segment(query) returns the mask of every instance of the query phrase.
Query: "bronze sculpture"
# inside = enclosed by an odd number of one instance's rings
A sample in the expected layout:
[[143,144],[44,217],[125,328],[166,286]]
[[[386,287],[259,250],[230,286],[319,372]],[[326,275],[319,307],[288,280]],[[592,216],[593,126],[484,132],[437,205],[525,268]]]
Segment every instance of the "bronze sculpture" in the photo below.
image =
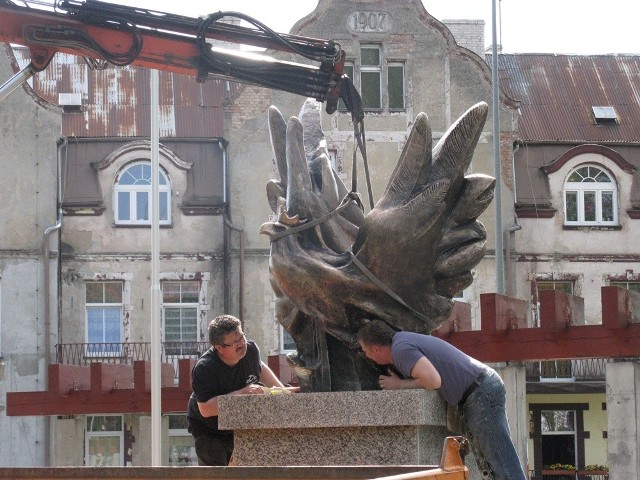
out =
[[269,109],[270,135],[279,178],[267,183],[267,197],[278,221],[265,223],[260,230],[271,238],[270,270],[272,286],[277,297],[276,317],[296,342],[297,353],[290,357],[303,391],[333,391],[377,388],[377,371],[358,354],[354,337],[364,318],[381,318],[398,329],[429,333],[448,319],[452,306],[452,297],[472,283],[471,269],[483,258],[486,247],[486,230],[477,219],[493,199],[494,178],[481,174],[465,175],[487,117],[488,107],[483,101],[469,109],[445,134],[433,149],[431,130],[426,114],[419,113],[383,196],[366,215],[330,165],[320,121],[320,105],[311,99],[305,103],[298,118],[292,116],[287,123],[275,106]]

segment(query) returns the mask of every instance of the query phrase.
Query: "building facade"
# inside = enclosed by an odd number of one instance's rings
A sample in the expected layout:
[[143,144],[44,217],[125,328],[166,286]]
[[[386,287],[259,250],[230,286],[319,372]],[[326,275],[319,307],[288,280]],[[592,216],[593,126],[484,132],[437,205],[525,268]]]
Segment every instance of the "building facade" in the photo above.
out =
[[[15,176],[3,176],[3,190],[16,199],[0,206],[3,225],[0,247],[0,410],[8,392],[46,390],[48,364],[76,364],[119,359],[142,360],[150,337],[150,176],[148,71],[127,67],[93,71],[77,57],[57,55],[54,63],[1,106],[3,153]],[[168,362],[196,356],[206,345],[206,324],[218,313],[238,314],[249,337],[259,344],[264,357],[292,348],[275,321],[274,298],[268,276],[269,242],[258,230],[271,214],[264,187],[276,175],[267,126],[267,108],[274,104],[286,118],[297,114],[305,99],[287,93],[223,81],[196,83],[194,79],[160,72],[160,232],[163,359]],[[536,325],[539,289],[571,287],[571,293],[585,298],[585,321],[598,323],[598,301],[591,301],[600,286],[639,281],[633,244],[639,208],[633,129],[618,137],[610,131],[633,122],[611,119],[609,106],[621,111],[624,98],[612,105],[606,92],[591,102],[595,133],[608,131],[610,136],[558,135],[579,119],[577,105],[567,105],[564,116],[545,110],[538,84],[521,80],[555,57],[501,56],[500,151],[506,294],[528,301],[528,324]],[[448,27],[430,15],[419,0],[387,2],[320,0],[315,10],[296,24],[290,33],[338,41],[347,55],[346,70],[363,96],[373,201],[380,196],[397,162],[414,119],[420,111],[429,114],[435,144],[453,122],[473,104],[492,101],[490,62],[483,58],[482,23],[459,21]],[[16,417],[0,413],[0,427],[17,441],[0,443],[0,466],[149,464],[149,416],[138,413]],[[528,397],[529,423],[513,408],[512,423],[521,455],[533,470],[536,444],[527,441],[527,430],[550,411],[584,411],[577,399],[538,389]],[[480,294],[496,291],[494,208],[480,217],[488,232],[487,254],[476,269],[474,282],[460,297],[469,307],[475,328],[479,327]],[[346,184],[352,183],[350,166],[354,145],[350,113],[323,114],[323,126],[334,167]],[[189,465],[194,457],[181,412],[165,412],[165,463]],[[470,172],[495,175],[490,114],[474,155]],[[595,440],[603,422],[604,382],[589,392],[589,412],[580,418]],[[5,78],[27,61],[25,50],[7,49],[0,64]],[[601,437],[586,455],[587,463],[604,463]],[[365,205],[369,204],[363,178],[358,181]],[[574,90],[575,97],[587,97],[588,88]],[[574,439],[580,437],[574,415]],[[570,86],[553,93],[566,96]]]
[[[590,56],[539,54],[519,54],[498,56],[502,90],[521,104],[517,138],[513,142],[515,177],[515,208],[520,230],[507,233],[512,250],[506,252],[513,282],[509,295],[528,300],[531,325],[539,325],[541,295],[546,290],[555,289],[583,299],[583,313],[574,319],[575,324],[597,325],[603,323],[604,309],[600,288],[615,285],[640,293],[639,259],[635,239],[639,233],[638,214],[640,107],[634,99],[639,85],[640,57],[630,55],[610,55]],[[611,410],[621,403],[619,386],[610,371],[615,365],[602,359],[580,360],[563,359],[529,366],[528,405],[531,417],[529,454],[532,464],[608,465],[617,469],[617,455],[609,455],[617,442],[608,441],[612,433],[626,431],[626,439],[617,447],[631,452],[631,465],[638,465],[637,433],[627,431],[629,417]],[[637,382],[630,382],[631,399],[637,398]],[[625,367],[623,362],[616,367],[637,370],[637,363],[632,360]],[[616,470],[621,478],[638,468]]]

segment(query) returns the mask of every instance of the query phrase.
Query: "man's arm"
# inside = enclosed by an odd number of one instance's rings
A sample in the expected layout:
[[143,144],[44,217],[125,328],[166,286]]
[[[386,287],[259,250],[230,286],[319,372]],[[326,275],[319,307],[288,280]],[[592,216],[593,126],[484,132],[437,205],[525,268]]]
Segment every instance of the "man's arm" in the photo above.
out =
[[299,391],[299,387],[285,387],[281,381],[277,377],[271,369],[263,362],[261,362],[262,370],[260,376],[260,382],[269,387],[277,387],[282,388],[288,392],[295,393]]
[[268,366],[261,360],[261,367],[262,367],[260,375],[260,382],[269,387],[285,387],[282,383]]
[[441,377],[431,362],[427,358],[423,356],[415,364],[410,373],[412,378],[406,379],[402,379],[396,375],[393,371],[389,370],[389,375],[381,375],[379,378],[380,387],[385,390],[398,389],[411,389],[422,388],[430,390],[439,388],[441,384]]
[[430,390],[441,388],[441,376],[430,361],[426,357],[422,356],[416,363],[412,369],[410,374],[422,388]]
[[[218,415],[218,400],[219,396],[215,396],[210,399],[206,402],[198,402],[198,407],[201,415],[206,418]],[[265,394],[263,387],[257,384],[249,384],[241,389],[233,392],[226,395],[235,395],[258,394]]]

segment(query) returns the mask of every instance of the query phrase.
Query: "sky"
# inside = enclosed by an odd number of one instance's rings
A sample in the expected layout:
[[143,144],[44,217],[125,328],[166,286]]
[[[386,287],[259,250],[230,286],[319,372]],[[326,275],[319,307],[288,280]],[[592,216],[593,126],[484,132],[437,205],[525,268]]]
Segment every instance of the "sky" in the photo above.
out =
[[[640,2],[633,0],[497,0],[497,13],[501,19],[496,30],[498,42],[504,53],[545,53],[600,54],[625,53],[640,54],[640,36],[637,32],[640,20]],[[288,33],[297,20],[312,12],[317,4],[316,0],[177,0],[105,0],[115,3],[127,3],[140,7],[195,17],[219,11],[236,11],[252,16],[277,32]],[[485,45],[490,48],[492,41],[492,0],[422,0],[426,10],[437,19],[483,19],[485,23]]]

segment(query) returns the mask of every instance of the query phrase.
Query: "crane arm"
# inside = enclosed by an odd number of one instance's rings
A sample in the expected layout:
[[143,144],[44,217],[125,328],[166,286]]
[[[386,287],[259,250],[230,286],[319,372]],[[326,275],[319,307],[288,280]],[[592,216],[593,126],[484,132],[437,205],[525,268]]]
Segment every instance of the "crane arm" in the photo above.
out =
[[[31,63],[28,69],[31,74],[45,69],[56,52],[68,53],[117,65],[132,65],[177,73],[194,77],[201,82],[210,77],[223,78],[306,96],[326,103],[326,111],[331,114],[336,110],[338,101],[342,99],[356,121],[361,121],[363,117],[359,94],[348,77],[343,74],[345,54],[335,41],[276,33],[260,22],[244,14],[235,12],[218,12],[203,18],[194,18],[94,0],[58,0],[54,10],[39,9],[5,0],[0,0],[0,42],[23,45],[30,50]],[[315,64],[289,62],[258,54],[212,47],[210,40],[220,40],[237,45],[241,44],[278,50],[300,56]],[[249,23],[251,28],[221,22],[222,17],[234,17]]]

